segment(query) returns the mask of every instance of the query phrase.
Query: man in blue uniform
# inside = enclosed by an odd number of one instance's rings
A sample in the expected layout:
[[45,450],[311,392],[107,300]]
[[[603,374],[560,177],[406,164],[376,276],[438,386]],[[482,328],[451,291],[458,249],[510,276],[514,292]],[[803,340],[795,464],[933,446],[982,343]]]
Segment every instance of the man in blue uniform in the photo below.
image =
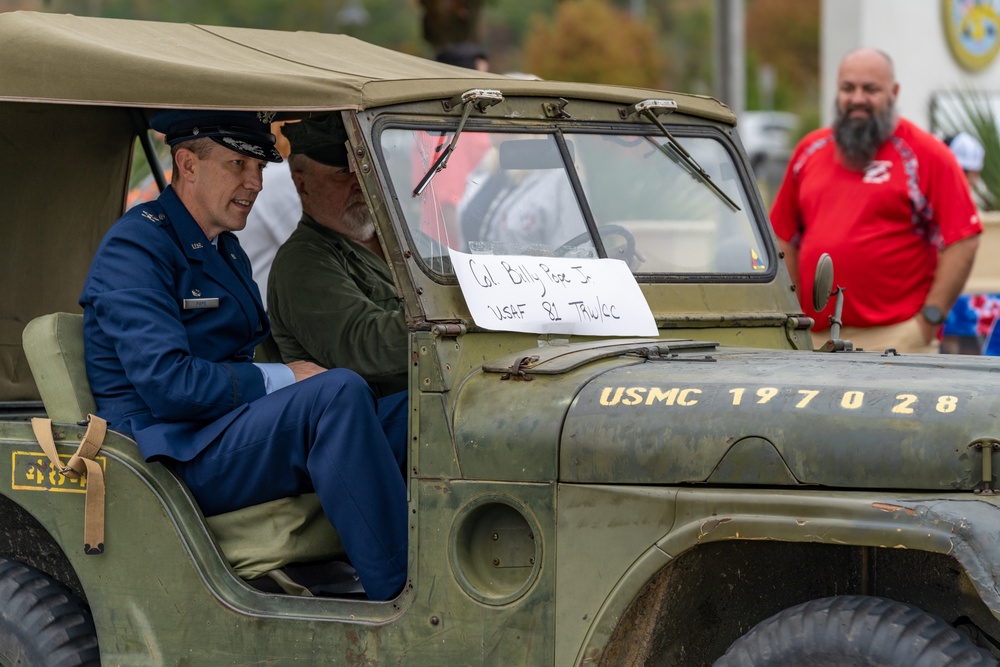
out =
[[152,116],[151,126],[164,133],[173,157],[172,183],[157,200],[130,209],[108,232],[95,255],[79,302],[83,308],[87,375],[101,415],[117,431],[133,436],[146,460],[164,461],[184,480],[207,516],[315,490],[342,539],[370,600],[389,600],[403,588],[406,576],[407,502],[402,469],[405,457],[405,393],[377,400],[362,378],[348,369],[325,369],[313,363],[254,364],[254,347],[269,334],[269,325],[247,257],[232,232],[242,229],[261,186],[265,164],[280,161],[269,127],[270,115],[241,112],[165,111]]

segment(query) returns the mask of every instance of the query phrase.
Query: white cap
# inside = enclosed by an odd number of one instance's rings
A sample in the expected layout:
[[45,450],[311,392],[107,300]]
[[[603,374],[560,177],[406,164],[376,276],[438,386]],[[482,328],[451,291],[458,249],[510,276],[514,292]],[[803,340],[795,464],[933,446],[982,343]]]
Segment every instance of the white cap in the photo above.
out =
[[963,170],[970,171],[981,172],[983,168],[985,150],[979,141],[966,132],[960,132],[952,138],[948,145]]

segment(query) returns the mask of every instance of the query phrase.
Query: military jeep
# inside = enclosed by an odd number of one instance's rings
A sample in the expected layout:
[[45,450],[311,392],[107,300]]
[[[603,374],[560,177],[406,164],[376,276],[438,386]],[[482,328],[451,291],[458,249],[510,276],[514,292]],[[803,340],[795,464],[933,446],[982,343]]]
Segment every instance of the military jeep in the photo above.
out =
[[[0,322],[0,663],[24,665],[587,665],[994,664],[1000,652],[1000,502],[994,492],[992,453],[1000,446],[1000,363],[988,358],[900,355],[891,350],[816,352],[763,208],[732,111],[712,98],[653,90],[518,79],[453,68],[337,36],[13,12],[0,15],[0,181],[3,185]],[[124,210],[130,175],[138,164],[157,170],[149,114],[171,108],[255,110],[291,120],[339,112],[348,130],[350,152],[400,296],[410,332],[408,585],[395,600],[376,603],[300,576],[345,561],[334,531],[306,495],[206,519],[183,484],[162,464],[145,462],[130,438],[98,428],[85,371],[78,299],[90,260],[105,231]]]

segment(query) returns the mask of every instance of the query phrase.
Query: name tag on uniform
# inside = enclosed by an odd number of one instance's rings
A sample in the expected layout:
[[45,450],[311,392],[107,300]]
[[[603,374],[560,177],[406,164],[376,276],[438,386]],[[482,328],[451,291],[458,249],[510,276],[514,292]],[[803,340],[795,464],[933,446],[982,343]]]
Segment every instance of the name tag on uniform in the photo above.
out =
[[187,310],[190,309],[210,309],[219,307],[219,298],[206,298],[184,299],[183,302],[183,309]]

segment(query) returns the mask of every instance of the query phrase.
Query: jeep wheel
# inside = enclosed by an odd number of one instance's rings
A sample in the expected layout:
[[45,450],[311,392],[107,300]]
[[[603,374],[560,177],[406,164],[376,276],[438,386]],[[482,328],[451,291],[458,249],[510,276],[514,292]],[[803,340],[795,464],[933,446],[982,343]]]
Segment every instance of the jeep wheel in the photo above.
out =
[[976,646],[968,635],[958,631],[941,619],[911,605],[881,598],[862,596],[837,596],[810,601],[785,610],[761,622],[734,643],[720,659],[714,663],[714,667],[776,667],[809,665],[813,667],[856,665],[863,667],[911,667],[917,663],[922,667],[941,666],[967,667],[994,666],[998,663],[986,651]]
[[81,600],[58,582],[36,569],[15,561],[0,558],[0,664],[7,666],[44,667],[73,667],[101,664],[95,628],[89,611]]

